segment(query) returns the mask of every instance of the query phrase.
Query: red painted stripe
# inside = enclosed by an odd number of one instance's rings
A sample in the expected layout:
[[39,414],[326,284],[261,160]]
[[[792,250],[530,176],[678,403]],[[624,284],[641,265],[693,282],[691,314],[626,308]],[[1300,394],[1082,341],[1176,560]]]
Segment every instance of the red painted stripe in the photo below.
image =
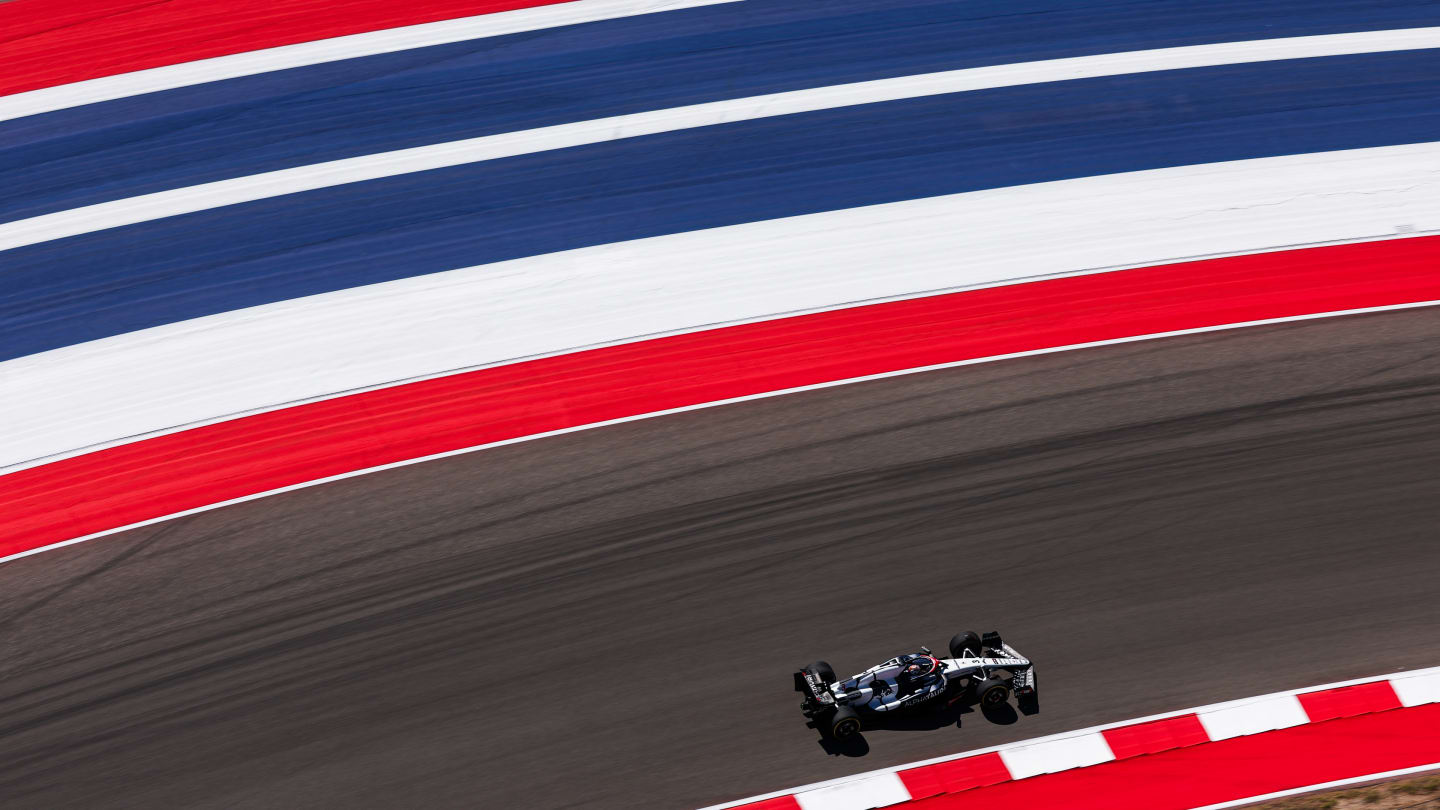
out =
[[1297,696],[1310,721],[1316,722],[1400,708],[1402,704],[1396,692],[1388,681],[1371,683],[1307,693]]
[[898,370],[1073,344],[1262,319],[1440,299],[1440,237],[1424,237],[1219,259],[1000,287],[735,326],[492,368],[255,415],[103,450],[0,477],[0,556],[217,502],[393,462],[626,416]]
[[999,753],[992,752],[900,771],[899,776],[912,797],[917,799],[1010,781],[1011,776]]
[[1176,717],[1101,731],[1117,760],[1208,742],[1209,737],[1197,715],[1191,714]]
[[1229,801],[1346,778],[1429,764],[1440,760],[1440,703],[1288,728],[1001,784],[995,786],[895,805],[906,810],[992,810],[996,807],[1061,808],[1068,810],[1174,810]]
[[364,32],[557,3],[565,0],[429,0],[423,3],[399,3],[388,0],[288,0],[284,2],[239,4],[228,0],[14,0],[0,7],[0,96],[99,77],[213,57]]

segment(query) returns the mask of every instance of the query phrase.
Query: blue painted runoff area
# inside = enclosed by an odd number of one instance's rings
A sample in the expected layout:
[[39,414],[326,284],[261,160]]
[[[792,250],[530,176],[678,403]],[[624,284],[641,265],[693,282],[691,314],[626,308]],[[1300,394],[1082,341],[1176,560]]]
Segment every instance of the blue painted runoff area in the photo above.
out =
[[595,118],[789,90],[978,66],[1174,46],[1432,25],[1440,21],[1440,8],[1431,2],[1304,0],[1107,2],[983,0],[748,0],[739,3],[647,15],[327,63],[84,106],[0,123],[0,223],[167,189],[372,153]]
[[875,104],[656,135],[334,187],[92,233],[0,253],[0,354],[6,359],[176,321],[350,287],[555,251],[732,224],[982,189],[1180,165],[1440,140],[1440,52],[1419,51],[1228,66],[1043,84]]

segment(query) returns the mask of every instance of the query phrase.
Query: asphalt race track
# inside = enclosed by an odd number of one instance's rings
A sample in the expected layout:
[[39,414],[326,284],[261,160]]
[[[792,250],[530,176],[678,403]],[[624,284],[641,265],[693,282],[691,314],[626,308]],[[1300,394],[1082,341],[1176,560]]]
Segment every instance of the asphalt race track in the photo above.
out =
[[[0,802],[7,807],[692,807],[975,747],[1243,696],[1433,664],[1440,653],[1440,477],[1440,310],[1424,309],[1154,341],[922,374],[656,419],[476,453],[273,497],[27,558],[0,567]],[[965,629],[999,629],[1040,666],[1042,713],[1005,726],[972,712],[955,728],[870,732],[865,756],[828,755],[799,715],[789,671],[819,656],[848,671]]]

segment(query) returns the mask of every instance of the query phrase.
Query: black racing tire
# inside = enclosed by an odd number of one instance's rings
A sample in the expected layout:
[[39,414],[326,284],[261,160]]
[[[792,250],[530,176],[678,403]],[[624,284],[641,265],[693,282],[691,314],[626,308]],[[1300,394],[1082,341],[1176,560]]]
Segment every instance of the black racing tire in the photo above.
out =
[[846,706],[842,706],[830,717],[826,729],[827,736],[838,742],[844,742],[854,738],[862,731],[860,718],[853,708]]
[[975,696],[978,704],[983,708],[990,708],[997,707],[1008,700],[1010,690],[1006,681],[1000,678],[989,678],[975,683]]
[[836,679],[832,666],[826,661],[820,660],[811,663],[804,669],[817,677],[827,685],[835,683]]
[[949,645],[949,650],[952,658],[961,658],[967,651],[976,655],[981,655],[981,640],[979,635],[972,631],[964,631],[951,638]]

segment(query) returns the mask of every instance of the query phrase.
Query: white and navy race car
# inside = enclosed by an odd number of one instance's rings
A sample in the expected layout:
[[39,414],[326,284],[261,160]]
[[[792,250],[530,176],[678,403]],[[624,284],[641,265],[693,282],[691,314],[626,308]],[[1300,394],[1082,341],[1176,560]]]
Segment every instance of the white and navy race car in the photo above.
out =
[[839,741],[850,738],[878,720],[880,715],[915,709],[947,709],[965,699],[986,709],[999,708],[1013,691],[1022,713],[1033,714],[1039,707],[1033,663],[1003,641],[996,631],[979,636],[969,631],[953,636],[949,646],[951,658],[939,658],[924,646],[918,652],[900,655],[844,680],[838,679],[829,663],[818,660],[794,674],[795,689],[803,694],[802,712],[825,737]]

